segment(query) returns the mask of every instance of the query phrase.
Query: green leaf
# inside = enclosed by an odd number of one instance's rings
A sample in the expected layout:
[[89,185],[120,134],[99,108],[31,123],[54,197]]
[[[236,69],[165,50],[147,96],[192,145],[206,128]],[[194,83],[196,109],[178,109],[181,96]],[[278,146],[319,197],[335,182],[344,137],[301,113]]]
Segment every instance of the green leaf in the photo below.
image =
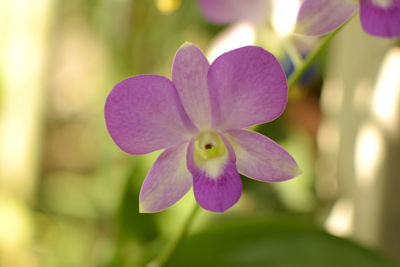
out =
[[308,267],[355,267],[359,266],[366,267],[383,267],[400,266],[395,262],[385,258],[377,253],[362,247],[348,240],[339,238],[308,225],[295,224],[290,221],[251,221],[217,225],[202,232],[194,235],[185,240],[174,256],[170,260],[167,266],[209,266],[228,267],[242,266],[251,267],[256,266],[291,267],[289,266],[299,267],[303,266]]

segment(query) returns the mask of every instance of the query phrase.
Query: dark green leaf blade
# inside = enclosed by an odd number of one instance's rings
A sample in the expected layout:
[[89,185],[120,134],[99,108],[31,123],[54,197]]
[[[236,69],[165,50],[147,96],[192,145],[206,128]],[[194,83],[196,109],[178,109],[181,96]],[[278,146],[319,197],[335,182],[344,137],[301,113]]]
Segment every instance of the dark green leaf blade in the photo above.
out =
[[218,225],[188,238],[173,257],[167,266],[215,266],[222,267],[226,266],[233,267],[239,266],[254,267],[258,266],[289,267],[322,267],[354,267],[358,266],[369,267],[392,267],[400,265],[377,253],[362,247],[348,240],[335,237],[323,231],[308,225],[301,225],[286,221],[251,221]]

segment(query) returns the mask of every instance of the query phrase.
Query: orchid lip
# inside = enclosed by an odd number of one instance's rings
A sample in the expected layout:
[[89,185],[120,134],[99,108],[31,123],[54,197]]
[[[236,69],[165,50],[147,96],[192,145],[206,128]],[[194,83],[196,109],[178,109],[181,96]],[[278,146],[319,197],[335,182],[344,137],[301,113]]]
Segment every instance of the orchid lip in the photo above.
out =
[[221,166],[224,165],[228,157],[228,152],[225,144],[221,137],[218,133],[211,131],[203,131],[195,138],[194,145],[194,160],[197,166],[207,171],[208,175],[212,178],[218,176],[222,170]]

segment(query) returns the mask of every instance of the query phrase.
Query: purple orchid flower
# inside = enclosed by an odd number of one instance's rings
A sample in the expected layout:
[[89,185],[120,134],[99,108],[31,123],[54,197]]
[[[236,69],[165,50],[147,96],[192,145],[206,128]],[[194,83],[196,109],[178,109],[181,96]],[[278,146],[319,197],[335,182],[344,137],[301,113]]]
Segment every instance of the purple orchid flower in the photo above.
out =
[[334,30],[348,20],[359,7],[360,11],[360,18],[362,26],[366,32],[372,35],[389,38],[392,38],[400,35],[400,0],[304,0],[299,12],[297,20],[297,32],[310,35],[322,35]]
[[107,99],[105,106],[105,118],[108,130],[115,143],[124,151],[130,154],[144,154],[161,149],[165,149],[156,161],[145,179],[140,192],[140,212],[157,212],[167,208],[179,200],[192,186],[196,200],[205,209],[216,212],[224,212],[238,201],[242,192],[242,185],[239,172],[254,179],[266,182],[275,182],[287,180],[299,174],[299,169],[294,159],[283,148],[263,135],[243,128],[271,121],[280,116],[286,105],[288,92],[285,74],[273,55],[259,47],[249,46],[230,51],[220,56],[210,65],[201,51],[194,44],[185,44],[177,51],[172,68],[172,81],[164,77],[156,75],[141,75],[125,79],[114,87]]

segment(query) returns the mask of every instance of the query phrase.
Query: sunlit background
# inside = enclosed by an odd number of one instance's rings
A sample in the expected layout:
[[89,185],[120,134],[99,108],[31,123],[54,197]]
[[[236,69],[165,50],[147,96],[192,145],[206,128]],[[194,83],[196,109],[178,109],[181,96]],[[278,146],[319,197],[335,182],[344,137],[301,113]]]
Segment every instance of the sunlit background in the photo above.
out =
[[[260,45],[277,55],[289,76],[297,62],[313,48],[318,39],[292,35],[299,0],[273,1],[273,11],[269,21],[257,24],[243,20],[227,26],[214,26],[203,18],[196,1],[170,0],[68,0],[1,0],[0,8],[0,267],[145,266],[180,228],[194,200],[191,192],[167,211],[156,214],[138,214],[138,194],[144,177],[159,153],[143,156],[126,155],[113,143],[106,130],[103,115],[105,98],[114,84],[127,77],[146,73],[170,76],[170,67],[176,50],[185,40],[197,44],[211,60],[226,51],[245,45]],[[223,215],[201,210],[190,233],[195,238],[184,245],[173,266],[201,266],[191,262],[192,255],[204,253],[199,248],[235,256],[238,265],[224,263],[228,266],[269,266],[255,261],[254,265],[239,265],[247,259],[255,259],[264,244],[259,240],[222,252],[221,248],[212,248],[211,238],[218,235],[221,243],[225,233],[237,233],[237,241],[253,234],[251,227],[244,231],[229,231],[235,222],[241,228],[255,220],[258,226],[265,221],[266,241],[277,244],[276,252],[270,266],[311,266],[308,259],[319,252],[293,256],[305,259],[291,265],[283,251],[290,253],[294,242],[289,234],[305,226],[352,240],[336,251],[352,266],[400,266],[394,262],[400,259],[400,51],[399,41],[381,39],[365,35],[356,17],[344,29],[305,75],[298,86],[291,90],[287,109],[279,119],[255,129],[279,143],[294,155],[303,172],[298,178],[281,183],[270,185],[243,178],[244,192],[239,203]],[[334,246],[320,246],[319,238],[304,240],[311,247],[334,250]],[[276,241],[273,229],[277,228],[287,239]],[[357,257],[372,265],[357,264]],[[340,249],[357,253],[354,257]],[[235,243],[235,235],[228,241]],[[301,51],[297,57],[293,50]]]

